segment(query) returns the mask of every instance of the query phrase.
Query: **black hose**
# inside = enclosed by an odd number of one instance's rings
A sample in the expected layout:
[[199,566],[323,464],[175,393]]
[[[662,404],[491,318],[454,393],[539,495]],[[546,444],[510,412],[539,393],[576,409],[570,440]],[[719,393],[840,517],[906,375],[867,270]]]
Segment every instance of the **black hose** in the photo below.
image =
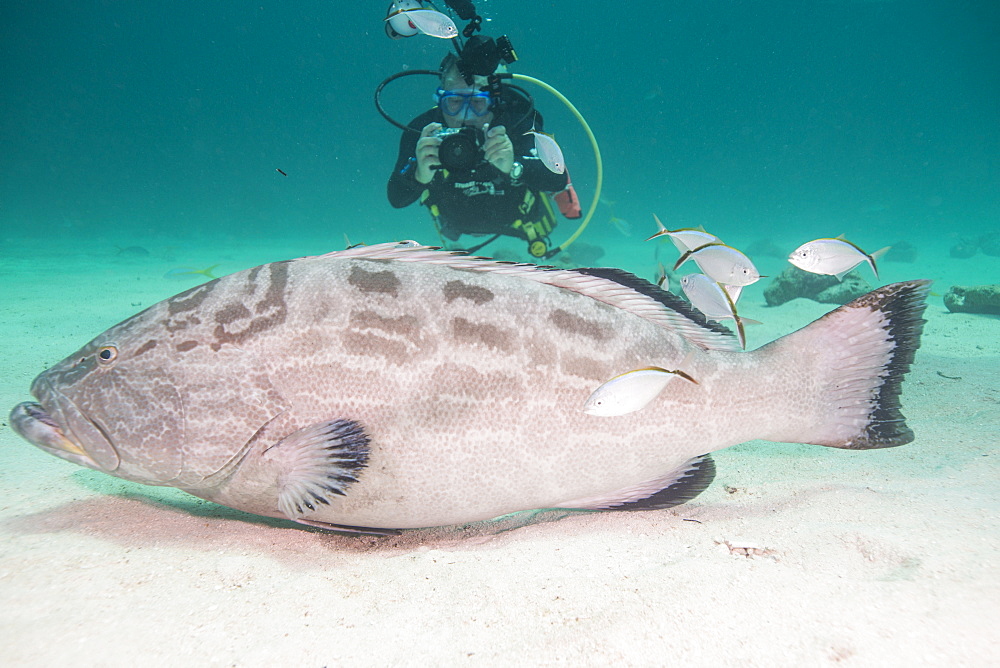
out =
[[381,92],[386,85],[400,78],[411,75],[431,75],[438,76],[441,74],[436,70],[407,70],[392,75],[381,82],[376,89],[374,96],[375,105],[380,114],[389,122],[393,125],[405,131],[412,131],[419,134],[422,131],[400,123],[394,119],[383,109],[380,99]]

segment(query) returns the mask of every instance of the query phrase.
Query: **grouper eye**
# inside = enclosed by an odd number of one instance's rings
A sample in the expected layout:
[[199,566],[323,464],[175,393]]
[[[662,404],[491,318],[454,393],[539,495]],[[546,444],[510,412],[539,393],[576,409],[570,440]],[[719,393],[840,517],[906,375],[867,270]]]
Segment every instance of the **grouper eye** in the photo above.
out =
[[107,365],[112,363],[118,357],[118,349],[114,346],[104,346],[98,350],[97,355],[98,364]]

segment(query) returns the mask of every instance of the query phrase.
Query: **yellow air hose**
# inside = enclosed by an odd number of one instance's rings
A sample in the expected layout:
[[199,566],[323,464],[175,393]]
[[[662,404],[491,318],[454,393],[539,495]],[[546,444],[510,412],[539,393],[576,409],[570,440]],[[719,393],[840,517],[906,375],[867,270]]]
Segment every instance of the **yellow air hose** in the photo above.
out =
[[585,131],[591,143],[595,158],[596,166],[596,181],[594,197],[588,210],[582,221],[574,233],[563,243],[546,253],[545,257],[549,258],[564,250],[580,236],[591,220],[598,206],[603,182],[603,165],[600,150],[594,134],[583,116],[571,102],[555,88],[545,82],[533,77],[516,73],[511,76],[516,80],[525,81],[536,85],[544,89],[560,100],[567,107],[580,123]]

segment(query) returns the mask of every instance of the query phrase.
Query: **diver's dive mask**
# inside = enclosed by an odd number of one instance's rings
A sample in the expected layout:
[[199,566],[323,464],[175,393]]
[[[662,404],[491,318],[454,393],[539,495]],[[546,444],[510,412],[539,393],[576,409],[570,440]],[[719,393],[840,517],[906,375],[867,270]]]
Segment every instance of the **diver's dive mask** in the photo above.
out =
[[493,103],[492,97],[488,91],[476,91],[475,89],[449,90],[438,88],[434,96],[437,105],[445,115],[454,117],[462,114],[467,118],[469,112],[477,117],[481,117],[489,113]]

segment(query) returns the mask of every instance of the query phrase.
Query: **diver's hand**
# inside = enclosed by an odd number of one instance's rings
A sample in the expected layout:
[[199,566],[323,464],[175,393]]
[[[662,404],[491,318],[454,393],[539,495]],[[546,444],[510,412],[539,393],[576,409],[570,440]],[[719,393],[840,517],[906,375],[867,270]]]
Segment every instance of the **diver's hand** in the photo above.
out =
[[513,145],[507,134],[504,126],[498,125],[487,130],[483,148],[486,160],[492,164],[500,171],[505,174],[509,174],[513,165],[514,159]]
[[439,146],[442,140],[434,135],[443,127],[440,123],[430,123],[423,128],[420,138],[417,142],[415,156],[417,164],[415,178],[420,184],[428,184],[433,178],[435,169],[440,167],[439,154]]

